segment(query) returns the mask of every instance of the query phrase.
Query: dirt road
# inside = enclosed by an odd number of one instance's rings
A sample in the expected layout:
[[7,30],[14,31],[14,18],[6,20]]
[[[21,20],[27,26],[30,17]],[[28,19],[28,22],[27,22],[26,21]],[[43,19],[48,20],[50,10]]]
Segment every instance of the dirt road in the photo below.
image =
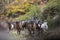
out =
[[10,31],[10,32],[7,30],[0,30],[0,40],[27,40],[28,34],[26,31],[28,30],[22,31],[21,30],[21,34],[19,35],[18,35],[15,30]]
[[0,40],[38,40],[36,38],[37,36],[35,34],[35,37],[31,37],[29,34],[27,29],[23,30],[22,30],[20,35],[19,36],[16,32],[16,30],[9,31],[7,30],[0,30]]
[[14,36],[7,31],[9,30],[1,30],[0,33],[0,40],[16,40]]

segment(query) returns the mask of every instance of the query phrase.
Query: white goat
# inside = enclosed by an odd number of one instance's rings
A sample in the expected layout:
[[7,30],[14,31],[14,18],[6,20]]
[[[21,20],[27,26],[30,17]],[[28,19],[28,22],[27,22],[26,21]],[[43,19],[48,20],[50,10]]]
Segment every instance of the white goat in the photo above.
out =
[[48,27],[47,22],[45,22],[41,24],[41,28],[42,28],[45,33],[47,29],[48,31]]
[[11,29],[15,28],[14,27],[13,23],[12,25],[11,23]]

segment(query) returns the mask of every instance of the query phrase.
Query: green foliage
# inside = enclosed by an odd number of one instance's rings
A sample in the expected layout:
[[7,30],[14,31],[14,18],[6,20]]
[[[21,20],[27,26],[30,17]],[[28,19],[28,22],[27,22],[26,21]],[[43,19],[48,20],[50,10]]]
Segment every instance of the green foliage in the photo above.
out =
[[[35,2],[35,1],[38,3],[40,0],[37,0],[37,1],[36,0],[15,0],[11,3],[10,4],[6,5],[6,16],[9,16],[11,14],[11,15],[15,15],[17,11],[18,12],[18,11],[25,13],[28,12],[30,10],[33,13],[31,10],[35,10],[35,7],[33,7],[33,6]],[[30,4],[31,2],[33,2],[33,4]],[[31,7],[33,7],[33,9],[31,9]],[[10,1],[8,0],[7,2]],[[36,11],[33,11],[36,12]],[[32,5],[32,6],[31,5]],[[30,8],[30,9],[29,9]],[[33,15],[33,14],[32,15]]]
[[15,19],[18,20],[22,20],[31,19],[31,17],[38,16],[36,15],[40,13],[40,10],[39,10],[37,5],[32,5],[28,7],[26,7],[26,10],[28,10],[25,15],[21,16]]
[[[17,11],[18,12],[26,13],[26,8],[32,4],[26,3],[20,4],[19,2],[18,4],[16,3],[14,4],[9,4],[8,7],[6,5],[6,12],[7,12],[6,16],[9,16],[9,14],[15,15]],[[16,4],[18,5],[15,5]]]
[[48,20],[48,23],[49,27],[54,27],[59,25],[60,23],[59,19],[60,21],[60,17],[57,19],[53,21],[52,18],[56,15],[60,15],[60,0],[50,0],[46,3],[48,4],[43,5],[43,7],[41,7],[43,11],[41,14],[42,15],[41,18],[44,19]]
[[[15,20],[22,20],[31,19],[31,17],[36,16],[38,16],[40,12],[40,9],[39,9],[37,4],[35,4],[39,2],[41,1],[39,0],[35,1],[37,0],[5,0],[4,3],[4,7],[6,8],[2,8],[5,10],[4,13],[1,13],[7,17],[10,17],[8,16],[13,17],[13,16],[16,17],[14,15],[18,14],[17,13],[17,12],[21,12],[21,14],[16,16],[19,16],[17,17],[13,20],[17,19]],[[0,0],[0,1],[1,1],[2,0]],[[24,15],[21,15],[22,14]],[[36,2],[36,3],[35,3],[35,2]]]
[[31,16],[35,16],[40,12],[37,6],[38,5],[33,5],[29,8]]
[[60,0],[50,0],[46,3],[48,4],[46,4],[42,7],[43,9],[43,13],[44,17],[45,17],[45,15],[47,20],[48,16],[51,16],[52,17],[57,14],[60,14],[60,7],[59,9],[60,5]]

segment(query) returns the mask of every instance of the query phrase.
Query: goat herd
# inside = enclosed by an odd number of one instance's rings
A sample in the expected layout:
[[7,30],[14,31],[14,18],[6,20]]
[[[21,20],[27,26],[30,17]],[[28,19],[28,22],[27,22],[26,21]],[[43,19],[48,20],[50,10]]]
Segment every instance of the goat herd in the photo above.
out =
[[28,29],[29,33],[30,34],[34,34],[36,30],[37,32],[40,31],[47,32],[45,31],[49,28],[48,27],[46,19],[45,21],[35,20],[26,20],[28,21],[24,20],[26,21],[21,21],[11,22],[7,22],[1,21],[0,23],[0,27],[7,27],[9,30],[16,29],[18,34],[20,34],[20,31],[23,29]]

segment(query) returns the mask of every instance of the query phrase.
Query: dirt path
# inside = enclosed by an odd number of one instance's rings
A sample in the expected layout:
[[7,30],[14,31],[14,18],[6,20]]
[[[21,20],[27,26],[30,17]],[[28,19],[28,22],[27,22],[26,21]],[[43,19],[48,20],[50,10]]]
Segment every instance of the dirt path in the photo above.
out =
[[31,37],[29,34],[28,30],[27,29],[23,30],[22,30],[19,36],[16,32],[16,30],[13,30],[9,32],[10,31],[6,30],[0,31],[0,40],[35,40],[36,37]]
[[[39,36],[35,34],[35,37],[31,37],[29,34],[27,29],[24,30],[22,30],[20,35],[19,36],[16,32],[16,30],[13,30],[9,32],[8,30],[0,30],[0,40],[40,40],[42,37],[43,36],[45,35],[40,34],[40,37],[37,37]],[[57,27],[57,28],[50,30],[46,33],[45,37],[48,38],[49,38],[52,37],[50,38],[56,37],[54,38],[59,37],[60,33],[60,27]],[[37,32],[36,31],[36,33],[37,33]]]
[[14,36],[10,34],[7,30],[3,30],[3,32],[1,29],[0,34],[0,40],[16,40]]
[[10,35],[11,33],[16,39],[17,40],[27,40],[27,39],[29,36],[27,29],[26,30],[22,30],[19,36],[16,31],[17,30],[10,31]]
[[18,35],[15,30],[10,31],[10,32],[7,30],[0,30],[0,40],[27,40],[27,37],[29,37],[28,32],[27,30],[23,31],[21,31],[21,33],[22,34]]

